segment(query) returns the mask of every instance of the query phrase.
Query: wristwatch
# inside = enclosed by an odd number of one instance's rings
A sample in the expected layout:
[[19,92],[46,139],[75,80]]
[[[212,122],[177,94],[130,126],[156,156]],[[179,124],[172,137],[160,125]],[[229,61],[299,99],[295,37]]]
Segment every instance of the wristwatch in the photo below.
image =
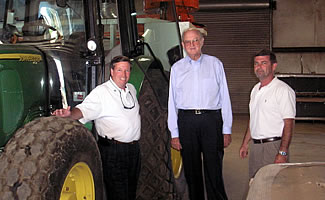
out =
[[288,155],[287,152],[283,151],[279,151],[278,153],[283,156],[287,156]]

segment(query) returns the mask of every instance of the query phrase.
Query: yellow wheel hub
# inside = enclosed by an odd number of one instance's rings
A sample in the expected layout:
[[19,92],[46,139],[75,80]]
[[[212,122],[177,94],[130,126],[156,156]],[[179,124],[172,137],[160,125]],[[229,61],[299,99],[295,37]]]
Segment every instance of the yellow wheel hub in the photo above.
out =
[[171,148],[171,156],[172,166],[175,179],[176,177],[177,179],[180,175],[182,167],[182,160],[181,156],[180,151],[174,150],[176,149]]
[[69,172],[66,178],[65,179],[61,192],[60,200],[95,200],[95,190],[93,176],[90,169],[87,164],[83,162],[79,162],[74,165]]

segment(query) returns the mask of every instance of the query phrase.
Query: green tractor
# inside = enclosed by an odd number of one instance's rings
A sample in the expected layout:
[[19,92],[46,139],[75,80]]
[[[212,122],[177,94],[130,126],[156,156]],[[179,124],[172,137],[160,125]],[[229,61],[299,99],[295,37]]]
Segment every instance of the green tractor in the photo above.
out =
[[[138,189],[137,199],[181,199],[179,188],[176,184],[181,167],[181,160],[179,154],[171,159],[170,138],[166,124],[167,116],[168,72],[172,63],[182,57],[179,24],[175,12],[175,5],[173,1],[159,3],[150,15],[137,7],[143,3],[130,0],[105,1],[93,0],[0,0],[0,199],[7,200],[13,199],[26,200],[38,199],[47,200],[55,199],[66,200],[101,200],[105,198],[103,183],[101,159],[96,140],[96,131],[91,123],[85,125],[73,120],[51,116],[55,109],[78,105],[92,89],[109,78],[107,65],[113,56],[121,54],[131,57],[132,63],[132,71],[130,81],[137,88],[142,120],[142,134],[140,142],[142,153],[142,166]],[[164,13],[168,13],[169,21]],[[174,16],[174,20],[169,16]]]

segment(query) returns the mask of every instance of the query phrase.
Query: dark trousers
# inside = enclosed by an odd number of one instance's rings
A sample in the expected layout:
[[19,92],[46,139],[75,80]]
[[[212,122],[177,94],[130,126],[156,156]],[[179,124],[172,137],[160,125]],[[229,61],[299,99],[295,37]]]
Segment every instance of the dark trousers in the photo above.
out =
[[203,153],[203,158],[204,174],[207,196],[209,200],[226,200],[227,196],[224,187],[223,177],[222,173],[224,149],[223,143],[224,145],[222,130],[222,119],[220,111],[199,114],[197,115],[187,112],[179,112],[178,117],[179,138],[182,146],[181,154],[183,159],[185,176],[188,184],[190,199],[193,200],[204,200],[204,193],[202,169],[202,164],[201,153]]
[[121,144],[100,140],[98,142],[102,160],[103,172],[104,176],[104,180],[106,187],[106,192],[107,200],[132,200],[136,199],[136,195],[137,183],[139,177],[141,161],[140,160],[140,152],[139,143],[137,142],[133,144]]

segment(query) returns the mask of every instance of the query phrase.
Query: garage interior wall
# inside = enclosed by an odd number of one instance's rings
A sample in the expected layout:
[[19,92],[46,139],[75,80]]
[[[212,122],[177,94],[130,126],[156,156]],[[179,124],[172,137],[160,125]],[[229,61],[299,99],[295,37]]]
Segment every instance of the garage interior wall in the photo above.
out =
[[273,13],[273,49],[277,52],[279,64],[276,71],[283,74],[303,74],[305,75],[312,74],[310,75],[325,74],[325,21],[324,17],[325,9],[325,1],[313,0],[299,0],[299,4],[294,0],[277,0],[277,8]]
[[270,9],[265,9],[255,10],[257,9],[244,11],[240,10],[224,11],[220,10],[212,11],[200,11],[193,13],[196,22],[205,25],[208,33],[202,51],[207,54],[215,56],[223,62],[225,70],[231,98],[233,113],[237,113],[248,114],[248,108],[250,91],[254,85],[258,82],[253,70],[253,57],[255,53],[264,48],[270,48],[270,35],[271,13]]

